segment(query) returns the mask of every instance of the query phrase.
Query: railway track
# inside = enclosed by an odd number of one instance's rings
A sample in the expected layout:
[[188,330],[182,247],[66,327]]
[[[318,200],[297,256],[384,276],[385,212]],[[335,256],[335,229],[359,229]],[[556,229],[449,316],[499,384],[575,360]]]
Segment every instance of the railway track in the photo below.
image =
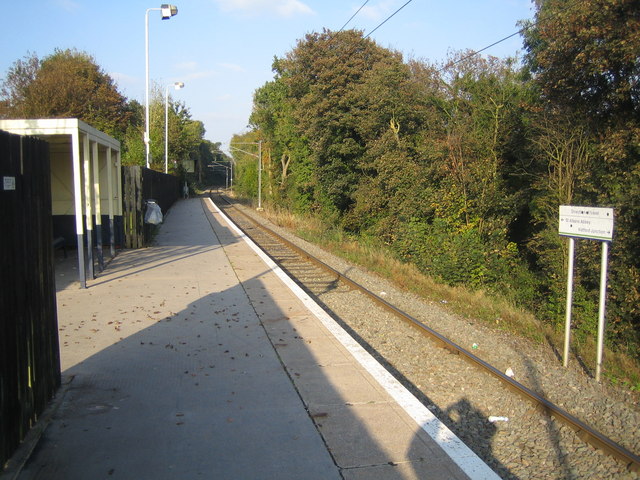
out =
[[[318,259],[304,249],[270,229],[219,194],[212,194],[213,202],[298,283],[328,309],[337,320],[355,336],[430,408],[450,419],[450,427],[504,478],[588,478],[583,474],[595,474],[592,468],[574,467],[572,463],[588,465],[589,461],[581,458],[595,452],[597,462],[604,457],[596,452],[603,452],[612,457],[622,473],[630,478],[637,478],[640,471],[640,457],[548,399],[534,389],[522,384],[470,351],[385,299],[325,262]],[[520,447],[523,453],[519,458],[528,470],[538,472],[526,476],[512,465],[515,457],[507,452],[502,456],[491,443],[491,438],[505,431],[499,424],[508,417],[488,415],[502,400],[490,399],[484,407],[481,400],[471,400],[469,389],[456,382],[449,388],[460,389],[465,393],[455,401],[438,405],[434,400],[439,396],[421,384],[426,382],[417,378],[415,370],[420,370],[422,352],[435,351],[430,346],[434,343],[442,349],[436,349],[436,359],[429,365],[448,362],[452,365],[443,370],[462,371],[482,386],[470,389],[485,388],[496,389],[499,398],[504,398],[504,390],[496,387],[497,383],[512,392],[521,404],[527,403],[530,407],[517,407],[511,414],[526,417],[529,423],[542,425],[547,437],[556,436],[552,443],[556,451],[553,459],[565,464],[559,471],[553,466],[557,477],[549,476],[540,465],[535,465],[536,454],[531,454],[532,461],[528,463],[529,452],[537,451],[524,440]],[[373,310],[382,310],[388,315],[368,333],[362,330],[363,324],[373,324]],[[394,352],[393,338],[411,338],[412,348],[399,348],[402,352]],[[470,432],[466,431],[464,414],[470,412],[474,420],[470,422]],[[444,373],[436,373],[435,367],[426,367],[436,378]],[[554,464],[547,455],[542,465]],[[478,375],[491,377],[490,381],[478,380]],[[561,437],[570,437],[573,432],[573,439],[561,441]],[[381,333],[382,327],[395,334]],[[584,441],[594,449],[584,449]],[[344,299],[357,295],[359,299]],[[369,321],[363,322],[363,317],[370,317]],[[461,360],[467,364],[466,368],[461,366]],[[378,336],[382,341],[377,347]],[[411,359],[404,360],[402,354]]]

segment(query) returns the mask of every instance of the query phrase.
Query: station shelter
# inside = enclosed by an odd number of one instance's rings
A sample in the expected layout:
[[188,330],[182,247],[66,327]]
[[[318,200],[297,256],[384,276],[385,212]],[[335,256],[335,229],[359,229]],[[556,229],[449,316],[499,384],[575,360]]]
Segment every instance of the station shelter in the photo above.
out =
[[61,239],[69,246],[77,246],[79,281],[81,288],[86,288],[87,278],[95,278],[95,263],[100,269],[104,268],[103,243],[108,243],[111,257],[115,256],[117,230],[122,231],[123,213],[121,170],[120,142],[78,119],[22,119],[18,120],[0,120],[0,129],[11,133],[38,137],[48,142],[50,148],[52,207],[54,240]]

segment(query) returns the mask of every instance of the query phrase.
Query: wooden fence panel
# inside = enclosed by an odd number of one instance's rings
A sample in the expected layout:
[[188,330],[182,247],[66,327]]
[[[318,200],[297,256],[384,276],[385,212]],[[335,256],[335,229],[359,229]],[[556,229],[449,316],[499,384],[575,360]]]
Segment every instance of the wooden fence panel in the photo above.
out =
[[123,198],[123,220],[124,226],[125,248],[141,248],[145,246],[144,231],[144,217],[143,202],[142,179],[142,167],[138,166],[127,166],[122,168]]
[[142,248],[146,246],[150,238],[150,231],[149,226],[144,224],[144,216],[146,209],[146,200],[154,199],[165,215],[169,209],[179,197],[179,181],[177,177],[137,166],[123,166],[122,171],[123,193],[123,211],[125,248]]
[[0,465],[4,465],[52,398],[60,384],[60,362],[57,321],[55,279],[52,240],[51,191],[50,167],[48,144],[42,140],[0,132],[0,172],[3,182],[1,193],[0,224],[2,228],[0,251],[1,268],[0,273],[0,375]]

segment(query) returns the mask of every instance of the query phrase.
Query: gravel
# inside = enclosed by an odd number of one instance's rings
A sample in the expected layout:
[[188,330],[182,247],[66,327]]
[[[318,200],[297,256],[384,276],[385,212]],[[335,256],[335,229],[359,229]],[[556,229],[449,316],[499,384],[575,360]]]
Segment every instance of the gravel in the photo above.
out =
[[[483,373],[458,356],[425,339],[412,327],[376,307],[359,293],[341,287],[319,294],[318,298],[344,325],[357,338],[432,411],[504,479],[636,479],[640,476],[615,459],[583,442],[573,430],[545,414],[504,387],[498,380]],[[541,395],[634,453],[640,452],[640,408],[637,396],[604,382],[598,383],[573,360],[566,369],[551,346],[537,344],[448,312],[445,304],[437,301],[427,301],[400,289],[384,279],[325,251],[268,222],[251,210],[243,209],[286,238],[448,338],[503,372],[510,368],[514,373],[514,379]]]

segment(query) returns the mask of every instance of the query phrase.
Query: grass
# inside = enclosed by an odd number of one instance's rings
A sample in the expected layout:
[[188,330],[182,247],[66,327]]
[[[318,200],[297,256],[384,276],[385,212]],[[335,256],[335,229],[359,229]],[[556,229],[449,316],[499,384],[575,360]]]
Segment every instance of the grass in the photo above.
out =
[[[317,218],[294,215],[289,211],[267,206],[262,214],[275,224],[292,232],[310,242],[318,245],[335,255],[362,266],[392,282],[400,288],[413,293],[427,300],[439,302],[445,308],[451,312],[482,323],[486,325],[530,340],[539,344],[549,343],[557,352],[562,352],[564,347],[564,333],[551,325],[537,319],[532,313],[516,307],[505,299],[490,295],[483,291],[474,291],[459,286],[453,287],[437,282],[432,278],[423,274],[413,265],[401,262],[382,246],[350,237],[338,230],[328,227]],[[603,374],[611,383],[636,392],[640,391],[640,366],[637,361],[622,352],[618,352],[605,349],[606,368]],[[595,338],[588,338],[583,341],[572,343],[573,352],[595,371],[596,343]]]

